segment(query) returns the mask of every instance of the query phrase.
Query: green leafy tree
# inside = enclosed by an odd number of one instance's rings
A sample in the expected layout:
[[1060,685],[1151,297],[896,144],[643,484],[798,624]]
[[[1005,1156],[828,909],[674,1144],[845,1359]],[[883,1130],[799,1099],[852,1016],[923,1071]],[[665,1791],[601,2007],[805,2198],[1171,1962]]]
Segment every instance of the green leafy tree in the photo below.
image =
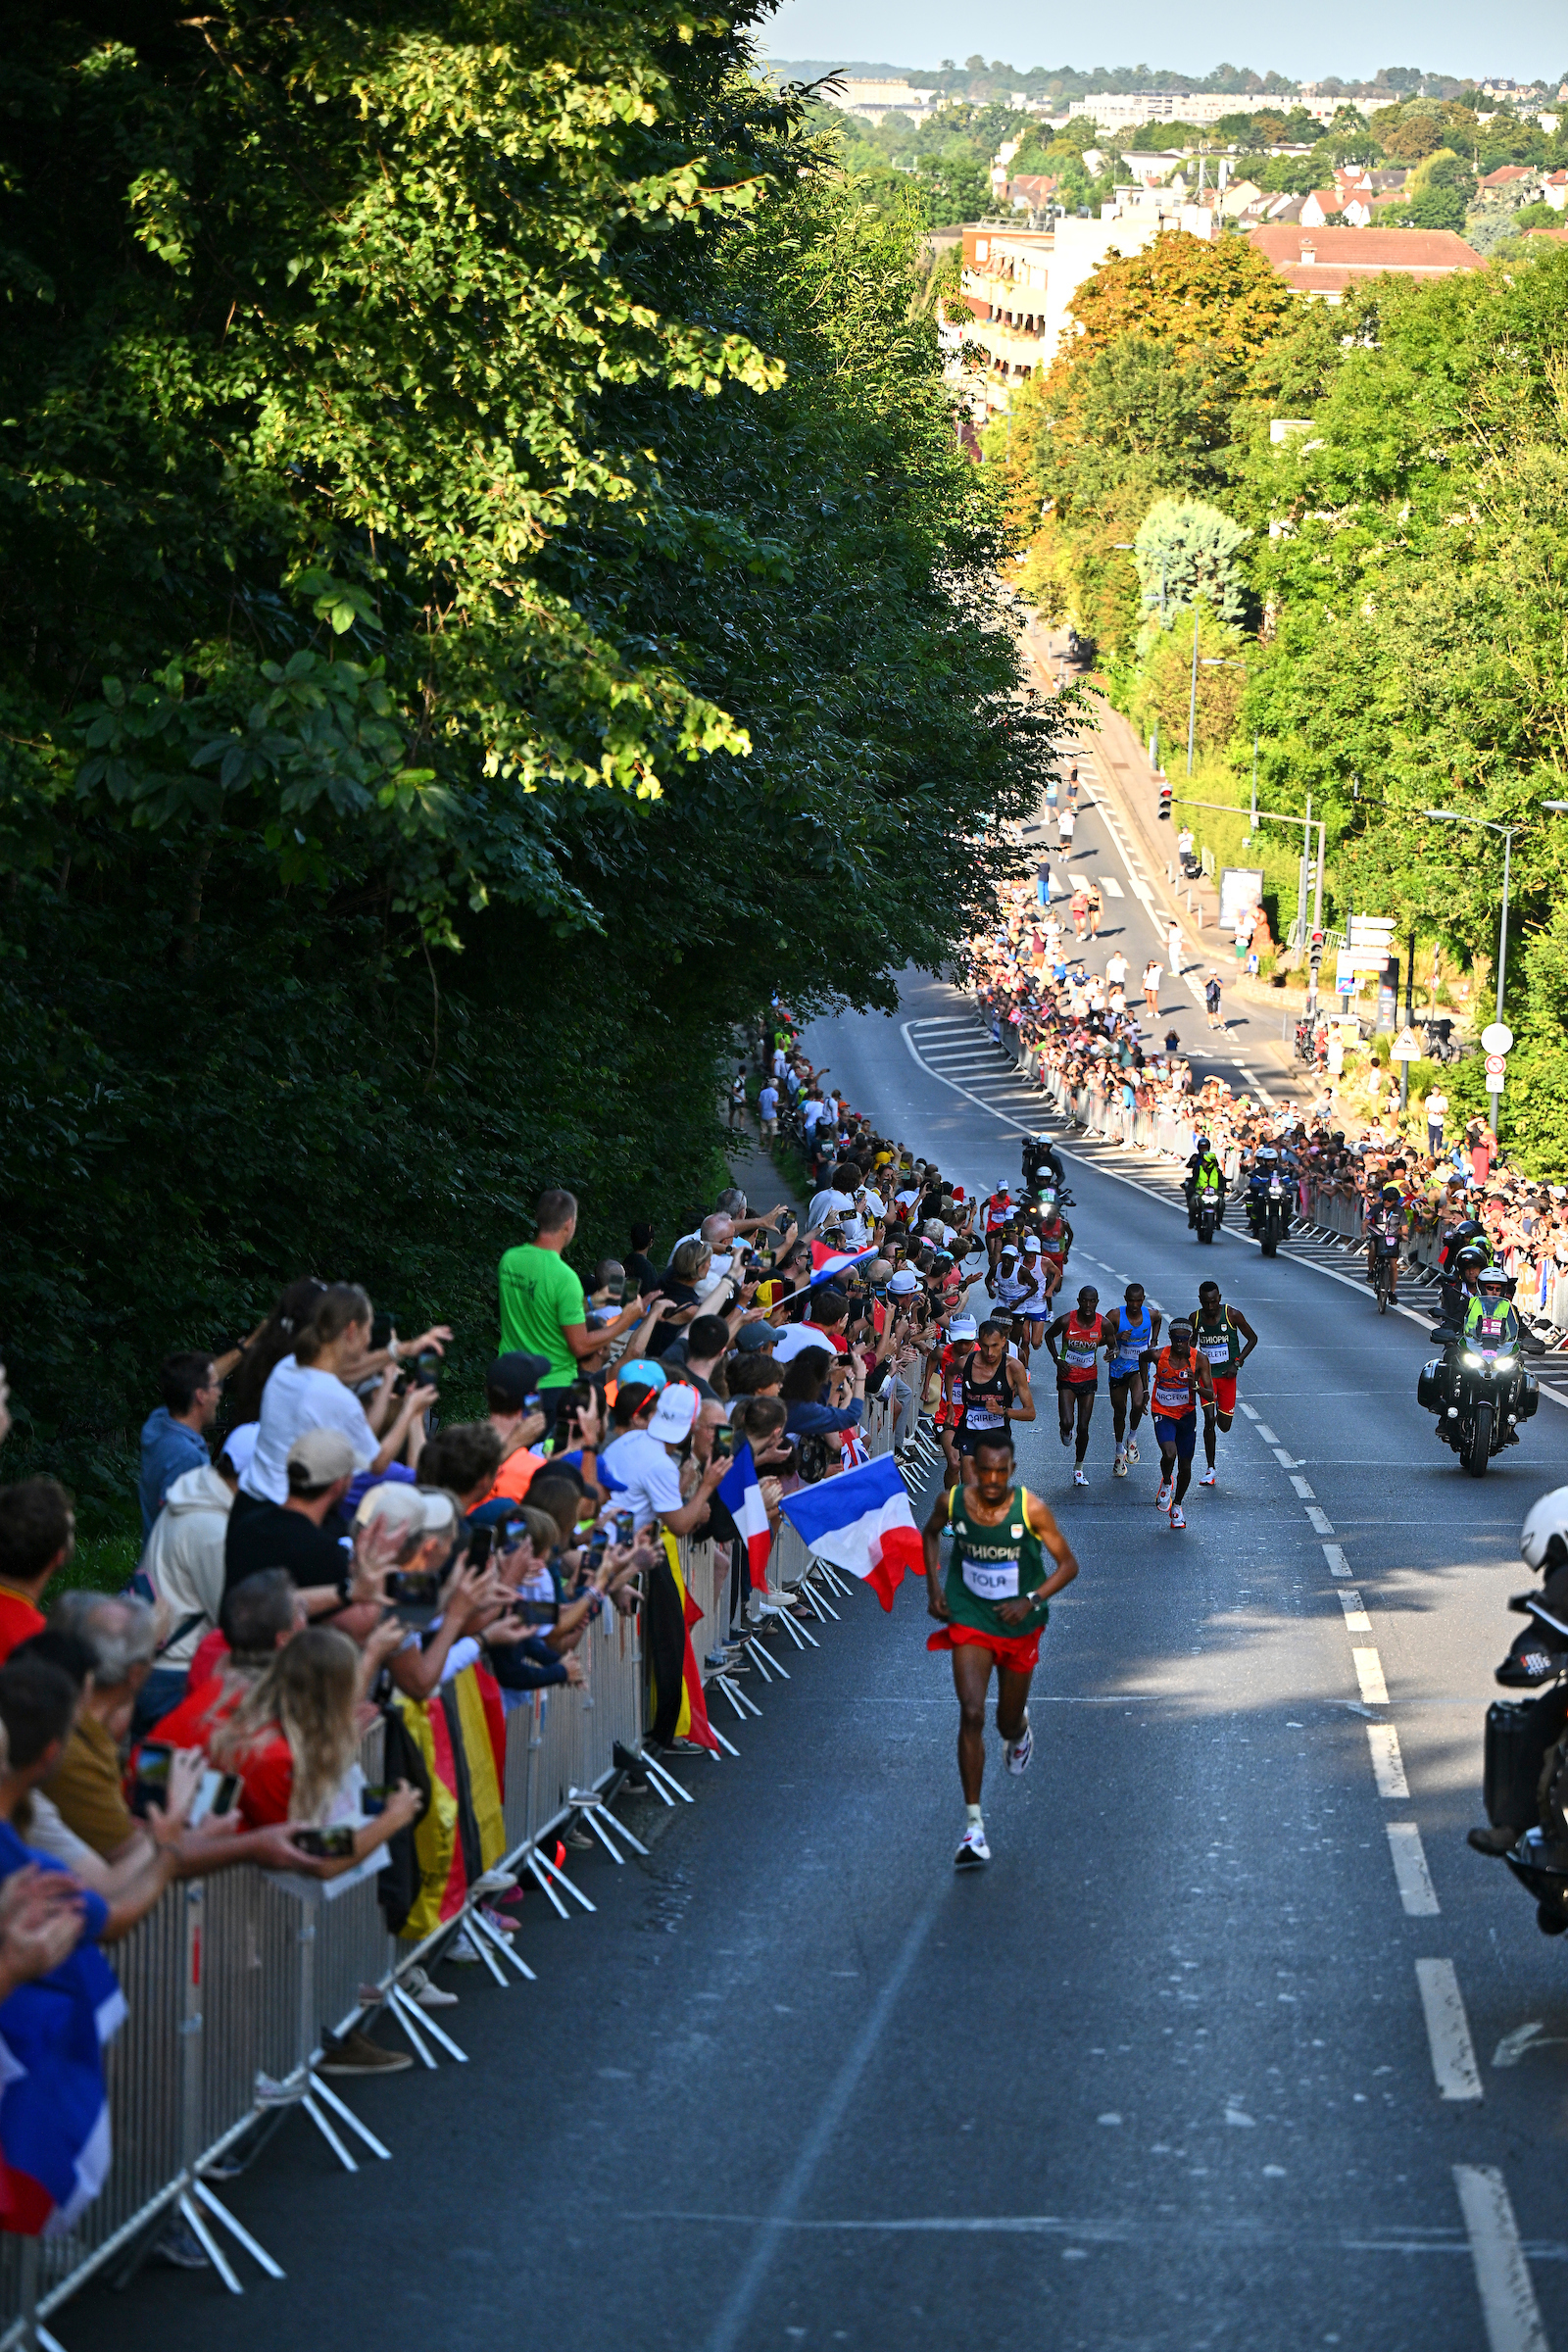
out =
[[1220,621],[1234,624],[1242,619],[1247,602],[1247,585],[1239,558],[1248,536],[1246,528],[1212,506],[1200,501],[1161,499],[1152,507],[1138,529],[1134,551],[1143,610],[1152,616],[1202,598]]

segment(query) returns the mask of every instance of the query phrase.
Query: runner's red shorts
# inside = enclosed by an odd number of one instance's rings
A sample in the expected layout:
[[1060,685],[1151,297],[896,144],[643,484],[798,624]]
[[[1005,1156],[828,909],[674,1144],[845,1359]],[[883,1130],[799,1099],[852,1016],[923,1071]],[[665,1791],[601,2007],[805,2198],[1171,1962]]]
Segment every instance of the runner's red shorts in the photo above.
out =
[[966,1645],[976,1645],[988,1649],[1002,1667],[1015,1673],[1030,1673],[1038,1666],[1041,1628],[1025,1636],[1011,1638],[991,1634],[960,1624],[950,1624],[940,1628],[928,1638],[927,1650],[936,1651]]
[[1223,1413],[1233,1415],[1236,1407],[1237,1388],[1237,1374],[1223,1375],[1214,1372],[1212,1376],[1212,1387],[1217,1407]]

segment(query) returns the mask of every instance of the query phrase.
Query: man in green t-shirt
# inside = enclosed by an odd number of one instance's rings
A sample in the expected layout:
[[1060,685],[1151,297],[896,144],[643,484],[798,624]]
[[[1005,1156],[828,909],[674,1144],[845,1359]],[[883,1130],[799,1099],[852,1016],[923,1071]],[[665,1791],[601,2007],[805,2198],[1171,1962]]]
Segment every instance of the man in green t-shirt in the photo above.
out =
[[583,1285],[562,1255],[574,1237],[577,1215],[577,1199],[564,1190],[541,1194],[536,1212],[538,1230],[534,1243],[517,1246],[505,1252],[499,1264],[500,1354],[522,1351],[546,1357],[549,1367],[540,1389],[567,1386],[576,1378],[581,1360],[599,1355],[647,1312],[644,1303],[635,1297],[613,1321],[588,1331]]

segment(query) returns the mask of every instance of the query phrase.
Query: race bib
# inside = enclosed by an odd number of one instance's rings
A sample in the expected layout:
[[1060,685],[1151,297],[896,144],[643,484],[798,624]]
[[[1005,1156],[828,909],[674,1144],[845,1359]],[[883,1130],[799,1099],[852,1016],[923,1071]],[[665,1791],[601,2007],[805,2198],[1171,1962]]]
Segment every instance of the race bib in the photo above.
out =
[[965,1556],[961,1565],[962,1582],[979,1598],[993,1602],[1018,1597],[1018,1563],[1014,1560],[996,1563],[975,1561]]
[[970,1406],[966,1417],[968,1427],[971,1431],[997,1429],[1004,1425],[1003,1416],[997,1412],[981,1407]]
[[1211,1364],[1223,1364],[1228,1361],[1230,1353],[1230,1344],[1228,1338],[1215,1339],[1200,1339],[1200,1345],[1202,1352]]

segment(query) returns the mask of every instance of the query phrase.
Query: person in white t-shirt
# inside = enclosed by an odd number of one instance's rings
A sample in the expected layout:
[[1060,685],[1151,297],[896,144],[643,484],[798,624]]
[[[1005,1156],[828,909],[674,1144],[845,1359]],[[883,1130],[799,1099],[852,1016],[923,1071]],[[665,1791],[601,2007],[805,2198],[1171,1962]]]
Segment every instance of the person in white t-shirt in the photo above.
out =
[[367,1409],[348,1384],[369,1351],[372,1310],[368,1295],[359,1286],[340,1284],[323,1291],[292,1355],[283,1357],[272,1369],[264,1388],[255,1451],[239,1482],[242,1493],[280,1504],[289,1498],[287,1457],[296,1439],[310,1429],[328,1428],[341,1432],[351,1446],[357,1469],[383,1472],[403,1451],[439,1394],[434,1386],[412,1385],[392,1412],[397,1366],[389,1361]]
[[617,1434],[599,1455],[615,1509],[631,1511],[638,1531],[651,1525],[680,1536],[694,1532],[708,1517],[709,1497],[730,1466],[727,1458],[718,1455],[707,1465],[688,1502],[682,1503],[679,1466],[674,1450],[690,1437],[702,1400],[695,1387],[671,1380],[662,1390],[640,1393],[637,1384],[626,1384],[617,1396],[613,1413]]
[[781,1327],[773,1348],[773,1359],[776,1364],[787,1364],[798,1354],[812,1347],[826,1348],[836,1353],[844,1353],[847,1348],[844,1329],[849,1303],[847,1295],[832,1285],[823,1284],[814,1295],[808,1318]]

